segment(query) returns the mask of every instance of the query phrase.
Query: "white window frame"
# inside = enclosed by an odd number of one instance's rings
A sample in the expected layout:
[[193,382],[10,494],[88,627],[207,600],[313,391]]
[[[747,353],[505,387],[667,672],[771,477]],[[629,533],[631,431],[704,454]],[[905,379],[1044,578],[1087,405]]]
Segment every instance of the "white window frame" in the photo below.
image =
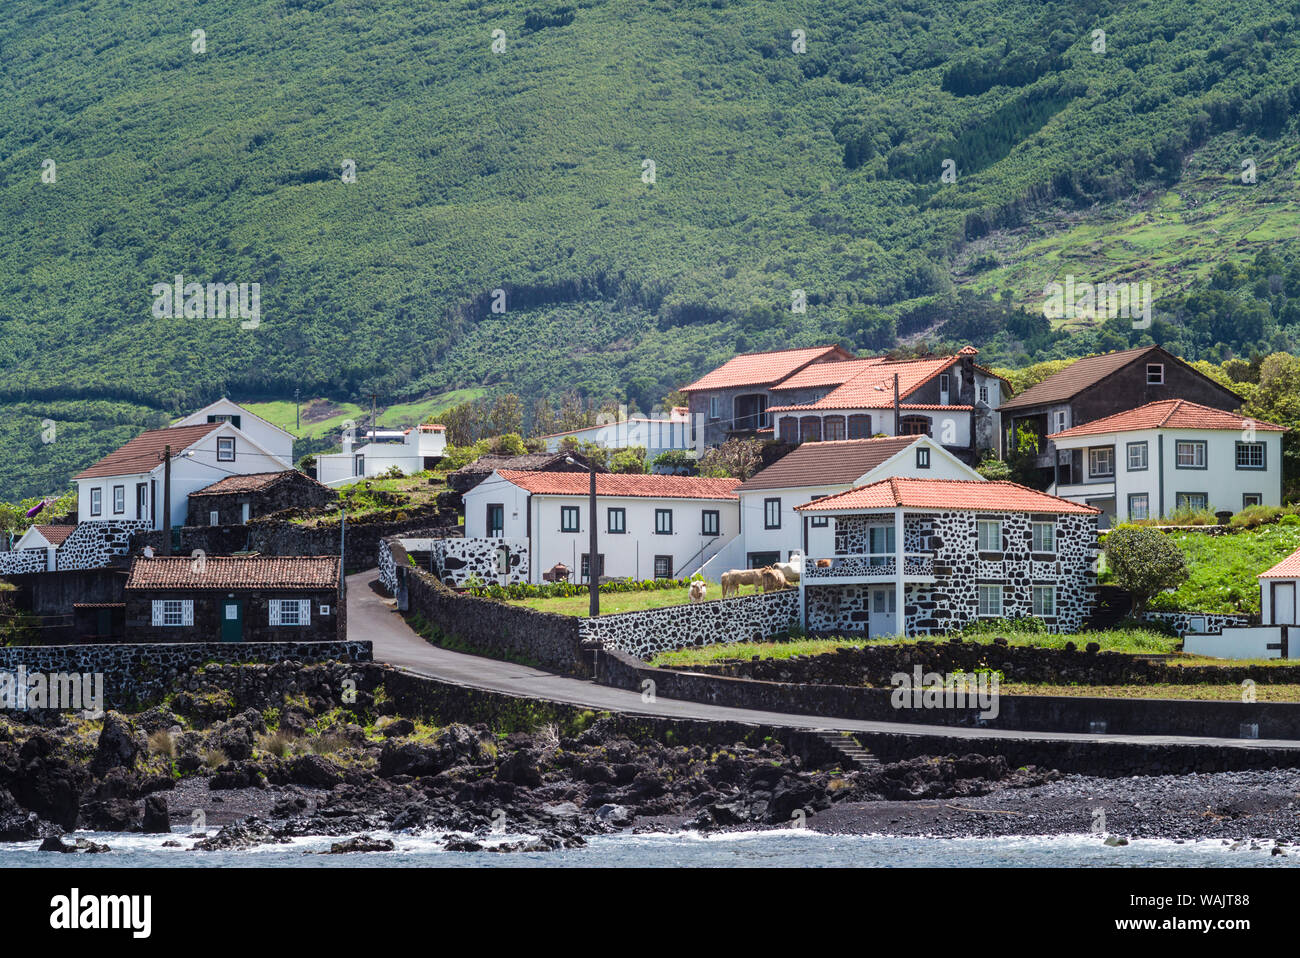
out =
[[125,485],[114,485],[112,488],[112,493],[113,515],[123,515],[125,512]]
[[[1176,440],[1175,445],[1175,467],[1179,469],[1207,469],[1207,442],[1203,440]],[[1191,462],[1185,464],[1182,460],[1184,446],[1192,450]]]
[[1052,521],[1033,521],[1031,525],[1031,543],[1032,553],[1056,553],[1056,523]]
[[[1088,452],[1088,473],[1090,478],[1113,478],[1115,474],[1115,458],[1113,446],[1102,446],[1100,447],[1089,447]],[[1101,471],[1097,465],[1103,453],[1108,463],[1107,471]]]
[[[988,618],[1000,618],[1003,613],[1003,586],[999,584],[979,583],[977,587],[978,605],[978,616]],[[987,600],[996,597],[996,609],[993,603]]]
[[[276,627],[305,627],[310,625],[311,619],[311,599],[269,599],[268,604],[268,625]],[[289,613],[288,617],[291,621],[286,621],[286,613]]]
[[90,513],[92,517],[103,515],[103,489],[99,487],[95,487],[90,490]]
[[709,418],[712,420],[718,420],[720,417],[720,401],[718,396],[709,396]]
[[1068,410],[1058,410],[1055,412],[1056,424],[1055,432],[1061,432],[1068,428]]
[[[977,524],[977,552],[1002,552],[1002,521],[998,519],[978,519]],[[985,545],[991,541],[994,545]]]
[[235,437],[231,436],[217,437],[217,462],[232,462],[236,461],[236,448]]
[[[1127,471],[1132,472],[1149,470],[1148,441],[1135,441],[1127,443],[1126,451]],[[1140,462],[1135,462],[1135,453],[1140,453]]]
[[155,599],[151,604],[152,625],[162,627],[185,627],[194,625],[193,612],[193,600],[169,599]]
[[988,404],[989,402],[989,387],[986,385],[980,385],[978,388],[978,400],[983,403]]
[[[1130,493],[1127,500],[1128,516],[1130,520],[1144,520],[1150,518],[1150,495],[1147,493]],[[1135,500],[1141,500],[1143,504],[1143,513],[1140,515],[1134,515],[1134,508]]]
[[[1056,587],[1052,585],[1033,585],[1031,589],[1032,614],[1036,617],[1043,618],[1051,618],[1056,616]],[[1046,598],[1046,603],[1042,600]]]
[[1165,385],[1164,367],[1164,363],[1148,363],[1146,366],[1146,381],[1147,385]]
[[[1266,461],[1265,443],[1257,441],[1253,442],[1238,441],[1235,446],[1234,461],[1236,470],[1251,470],[1260,471],[1266,469]],[[1258,465],[1250,462],[1242,463],[1242,452],[1258,452]]]

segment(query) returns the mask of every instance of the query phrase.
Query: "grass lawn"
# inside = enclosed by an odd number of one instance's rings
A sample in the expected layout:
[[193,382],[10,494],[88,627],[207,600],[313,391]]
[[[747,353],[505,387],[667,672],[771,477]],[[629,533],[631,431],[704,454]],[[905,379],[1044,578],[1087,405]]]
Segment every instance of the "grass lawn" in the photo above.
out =
[[[339,487],[340,508],[320,512],[308,517],[294,520],[300,524],[334,523],[338,521],[341,507],[346,506],[349,519],[376,513],[434,507],[438,494],[445,491],[445,476],[440,473],[423,471],[397,479],[370,479]],[[402,497],[400,502],[385,502],[374,494],[379,492],[394,493]],[[430,478],[440,480],[435,484],[430,484]]]
[[1170,535],[1186,553],[1190,574],[1189,579],[1175,591],[1159,594],[1150,603],[1151,611],[1189,609],[1201,612],[1260,612],[1260,596],[1256,576],[1300,548],[1300,525],[1271,524],[1236,534],[1213,536],[1198,532],[1181,532]]
[[[918,639],[890,638],[873,639],[849,638],[803,639],[780,642],[717,644],[662,653],[651,660],[653,665],[679,667],[751,659],[755,656],[768,659],[783,659],[801,655],[828,654],[839,648],[859,648],[871,645],[914,644]],[[1142,630],[1125,630],[1069,634],[1003,632],[1010,645],[1061,648],[1071,640],[1081,649],[1089,642],[1097,642],[1104,651],[1157,654],[1172,652],[1178,640],[1162,633]],[[994,635],[963,637],[963,641],[991,643]],[[927,641],[943,642],[942,636]]]
[[[689,603],[688,586],[679,588],[610,593],[600,593],[600,607],[602,615],[667,607]],[[548,598],[536,598],[509,600],[512,604],[524,606],[537,610],[581,617],[587,617],[589,610],[589,595],[585,593],[579,596]],[[720,598],[720,584],[709,582],[709,598]],[[741,587],[740,594],[750,594],[761,590],[757,587]]]
[[[260,403],[243,403],[246,409],[301,438],[319,438],[332,435],[336,439],[345,422],[351,420],[359,425],[369,420],[371,406],[352,403],[336,403],[329,400],[303,398],[300,410],[300,426],[295,430],[295,405],[291,400]],[[487,392],[483,389],[471,388],[454,390],[414,401],[378,408],[378,423],[380,427],[403,428],[419,423],[458,404],[476,399]]]
[[[1168,699],[1186,699],[1228,701],[1241,701],[1242,690],[1240,685],[1234,683],[1185,685],[1177,684],[1164,684],[1109,686],[1060,685],[1013,683],[1000,683],[999,693],[1005,695],[1028,695]],[[1255,689],[1256,702],[1300,702],[1300,684],[1256,684]]]

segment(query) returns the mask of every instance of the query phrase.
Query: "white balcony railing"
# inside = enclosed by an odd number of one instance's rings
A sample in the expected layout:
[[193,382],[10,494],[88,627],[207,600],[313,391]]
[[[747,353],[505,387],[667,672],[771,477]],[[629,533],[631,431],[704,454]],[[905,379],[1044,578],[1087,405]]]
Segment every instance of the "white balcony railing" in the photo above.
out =
[[[895,554],[851,554],[817,558],[805,558],[803,575],[809,582],[841,580],[848,578],[871,580],[891,580],[895,578]],[[908,553],[903,556],[905,578],[931,578],[934,574],[934,553]]]

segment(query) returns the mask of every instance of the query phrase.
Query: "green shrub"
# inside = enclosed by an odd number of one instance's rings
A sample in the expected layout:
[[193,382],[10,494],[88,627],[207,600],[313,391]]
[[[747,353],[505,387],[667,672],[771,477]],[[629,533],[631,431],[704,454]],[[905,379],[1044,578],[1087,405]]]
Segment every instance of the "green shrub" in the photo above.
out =
[[1185,555],[1178,545],[1163,533],[1152,529],[1133,526],[1121,526],[1107,534],[1104,545],[1107,566],[1113,582],[1133,595],[1135,616],[1141,612],[1151,597],[1164,590],[1176,588],[1190,577]]

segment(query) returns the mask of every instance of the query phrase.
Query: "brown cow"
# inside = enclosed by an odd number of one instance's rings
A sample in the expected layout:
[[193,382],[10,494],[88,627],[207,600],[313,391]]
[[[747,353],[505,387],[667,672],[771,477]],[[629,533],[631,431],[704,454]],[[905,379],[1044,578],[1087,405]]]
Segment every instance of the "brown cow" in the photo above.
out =
[[767,567],[761,570],[761,582],[764,593],[775,591],[779,591],[787,587],[787,582],[782,572],[778,569],[774,567]]

